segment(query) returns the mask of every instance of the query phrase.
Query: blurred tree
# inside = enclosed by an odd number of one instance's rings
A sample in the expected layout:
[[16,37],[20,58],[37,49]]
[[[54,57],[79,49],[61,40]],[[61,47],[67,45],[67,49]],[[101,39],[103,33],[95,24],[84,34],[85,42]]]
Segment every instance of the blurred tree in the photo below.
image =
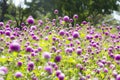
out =
[[4,21],[5,14],[7,13],[8,4],[7,3],[8,0],[0,0],[0,21]]
[[[29,14],[33,15],[35,18],[39,16],[36,16],[40,14],[39,13],[45,14],[45,16],[48,12],[53,13],[54,8],[55,9],[58,9],[59,11],[59,15],[70,15],[68,16],[73,17],[74,14],[78,14],[79,16],[79,22],[83,21],[84,20],[89,20],[89,18],[92,18],[93,23],[97,23],[97,21],[100,17],[100,15],[110,14],[114,11],[112,10],[118,10],[118,4],[115,4],[120,0],[32,0],[31,2],[27,2],[27,0],[25,0],[25,4],[30,7],[27,8],[28,11],[30,11]],[[35,13],[40,12],[37,14]],[[50,15],[54,16],[53,14]]]

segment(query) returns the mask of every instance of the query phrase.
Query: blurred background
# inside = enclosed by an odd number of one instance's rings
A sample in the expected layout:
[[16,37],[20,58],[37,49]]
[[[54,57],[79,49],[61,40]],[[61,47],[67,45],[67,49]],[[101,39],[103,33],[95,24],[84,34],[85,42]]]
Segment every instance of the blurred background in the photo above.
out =
[[15,21],[19,24],[20,24],[26,20],[30,15],[34,17],[34,19],[38,20],[48,18],[52,19],[56,18],[56,15],[54,14],[54,10],[56,9],[60,12],[57,15],[58,16],[63,16],[67,15],[72,18],[74,14],[77,14],[79,16],[79,20],[78,18],[77,22],[80,23],[85,20],[91,22],[93,24],[103,24],[103,23],[111,25],[120,25],[120,0],[0,0],[0,21],[14,20]]

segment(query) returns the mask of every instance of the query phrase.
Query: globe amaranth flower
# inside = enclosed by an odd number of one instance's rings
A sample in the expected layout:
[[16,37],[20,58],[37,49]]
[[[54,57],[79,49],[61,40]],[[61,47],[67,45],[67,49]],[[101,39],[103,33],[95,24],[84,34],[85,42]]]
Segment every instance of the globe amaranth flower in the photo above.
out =
[[54,60],[56,62],[60,62],[61,60],[61,56],[59,55],[57,55]]
[[59,73],[58,79],[60,80],[64,80],[65,76],[62,72],[60,75]]
[[0,71],[3,71],[6,75],[8,72],[8,71],[7,67],[1,66],[0,69]]
[[115,55],[115,60],[118,60],[116,61],[120,60],[120,54],[116,54],[118,55]]
[[74,38],[79,38],[79,34],[76,30],[75,33],[74,31],[72,35],[73,37]]
[[119,73],[116,77],[116,80],[120,80],[120,75]]
[[64,16],[63,20],[66,22],[70,21],[69,20],[69,17],[68,16]]
[[15,75],[16,78],[19,78],[23,76],[24,75],[20,72],[16,72]]
[[50,59],[51,58],[51,54],[49,52],[45,52],[44,51],[43,56],[45,59]]
[[53,71],[51,66],[45,66],[44,70],[48,72],[50,74],[52,74]]
[[78,19],[78,15],[76,14],[74,14],[73,18],[76,19]]
[[64,36],[65,32],[64,30],[60,30],[59,33],[60,36]]
[[34,62],[30,61],[28,64],[28,71],[32,71],[34,68]]
[[54,14],[58,14],[59,12],[56,8],[54,11]]
[[10,50],[13,51],[20,51],[20,44],[17,42],[12,42],[9,47]]
[[34,20],[32,16],[29,16],[27,20],[27,23],[30,24],[34,24]]

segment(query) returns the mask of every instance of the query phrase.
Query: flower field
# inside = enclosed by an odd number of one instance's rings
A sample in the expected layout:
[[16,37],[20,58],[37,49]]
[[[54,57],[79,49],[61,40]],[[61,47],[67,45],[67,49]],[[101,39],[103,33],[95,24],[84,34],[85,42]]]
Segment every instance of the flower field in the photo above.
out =
[[[104,25],[98,26],[100,27],[90,25],[90,23],[85,21],[84,20],[81,24],[77,24],[76,21],[78,17],[77,15],[74,15],[73,19],[68,17],[70,16],[58,17],[56,19],[50,20],[49,19],[43,20],[36,20],[31,16],[26,20],[26,24],[22,23],[22,25],[21,23],[22,29],[16,28],[13,26],[16,24],[15,22],[10,20],[6,23],[0,22],[0,80],[120,80],[120,26],[115,27],[115,26],[111,27]],[[57,14],[57,11],[54,12]]]

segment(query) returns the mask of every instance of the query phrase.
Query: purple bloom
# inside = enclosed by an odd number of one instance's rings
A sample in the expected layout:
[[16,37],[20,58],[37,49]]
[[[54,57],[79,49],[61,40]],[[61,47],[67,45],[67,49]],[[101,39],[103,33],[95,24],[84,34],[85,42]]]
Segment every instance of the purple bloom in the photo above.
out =
[[54,10],[54,14],[58,14],[59,11],[56,9]]
[[64,30],[60,30],[59,33],[59,35],[64,36],[65,32]]
[[51,66],[45,66],[44,70],[48,72],[50,74],[52,74],[52,70],[53,71]]
[[0,71],[3,71],[6,75],[8,72],[8,71],[7,67],[2,66],[1,68],[0,66]]
[[59,70],[56,71],[56,76],[58,77],[62,72]]
[[116,54],[118,55],[115,55],[115,60],[120,60],[120,54]]
[[19,78],[23,76],[24,75],[20,72],[16,72],[15,75],[16,78]]
[[29,16],[27,20],[27,23],[30,24],[34,24],[34,20],[32,16]]
[[76,13],[73,17],[74,19],[78,19],[78,15]]
[[116,77],[116,80],[120,80],[120,75],[119,73]]
[[16,42],[12,42],[9,47],[10,50],[13,51],[20,51],[20,44]]
[[60,73],[58,77],[59,79],[60,80],[64,80],[65,76],[62,72],[61,75]]
[[79,38],[79,33],[75,31],[75,33],[74,31],[72,35],[73,37],[74,38]]
[[79,47],[76,51],[76,52],[79,56],[82,52],[82,49],[79,49]]
[[64,16],[63,20],[66,22],[70,21],[69,20],[69,17],[68,16]]
[[56,62],[60,62],[61,60],[61,56],[59,55],[57,55],[54,60]]
[[44,51],[43,56],[45,59],[50,59],[51,58],[51,54],[49,52],[45,52]]
[[4,23],[2,22],[0,22],[0,26],[3,27],[4,25]]
[[28,63],[28,71],[32,71],[34,68],[34,61],[33,63],[32,61]]
[[5,34],[8,36],[10,36],[10,31],[8,29],[6,32],[5,30]]
[[22,62],[19,61],[17,64],[17,66],[22,66]]
[[29,46],[26,48],[26,52],[32,52],[32,50],[33,50],[31,46]]

